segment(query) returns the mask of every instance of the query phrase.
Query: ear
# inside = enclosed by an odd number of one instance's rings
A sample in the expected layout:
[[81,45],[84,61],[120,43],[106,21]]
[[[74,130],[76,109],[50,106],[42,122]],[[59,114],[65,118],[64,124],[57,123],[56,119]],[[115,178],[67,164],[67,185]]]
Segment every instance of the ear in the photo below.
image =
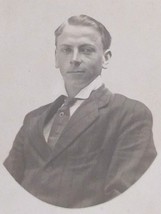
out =
[[59,68],[57,56],[57,51],[55,49],[55,68]]
[[109,63],[109,59],[112,57],[112,53],[111,53],[110,49],[107,49],[104,53],[103,57],[102,68],[107,69],[108,63]]

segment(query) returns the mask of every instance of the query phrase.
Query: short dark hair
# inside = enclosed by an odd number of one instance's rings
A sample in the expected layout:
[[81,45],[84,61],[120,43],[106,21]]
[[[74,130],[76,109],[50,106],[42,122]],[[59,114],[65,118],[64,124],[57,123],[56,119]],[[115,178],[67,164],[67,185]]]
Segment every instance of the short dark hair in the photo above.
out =
[[55,31],[55,44],[57,47],[57,39],[62,33],[64,28],[67,24],[71,25],[75,25],[86,26],[92,27],[100,33],[101,38],[103,46],[103,49],[106,50],[110,47],[111,43],[111,36],[107,29],[106,29],[104,25],[99,22],[91,17],[90,17],[86,15],[80,15],[76,16],[69,17],[68,20],[59,26]]

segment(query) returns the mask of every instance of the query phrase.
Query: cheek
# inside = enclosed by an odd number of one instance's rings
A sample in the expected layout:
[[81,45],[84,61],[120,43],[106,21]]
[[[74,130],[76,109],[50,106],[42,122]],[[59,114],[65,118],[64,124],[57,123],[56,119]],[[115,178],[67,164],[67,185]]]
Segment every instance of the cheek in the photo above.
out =
[[57,59],[57,63],[59,68],[61,69],[65,69],[69,64],[69,60],[66,56],[65,58],[63,54],[61,57],[60,55]]
[[100,70],[102,67],[102,58],[95,58],[90,61],[89,62],[89,67],[94,68]]

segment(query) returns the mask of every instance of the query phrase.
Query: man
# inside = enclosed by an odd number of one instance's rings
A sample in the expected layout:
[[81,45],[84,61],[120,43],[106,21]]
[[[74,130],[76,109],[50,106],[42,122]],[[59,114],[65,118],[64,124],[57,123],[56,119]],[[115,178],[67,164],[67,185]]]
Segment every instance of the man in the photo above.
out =
[[139,179],[151,164],[157,154],[153,143],[152,130],[152,117],[150,112],[144,104],[121,95],[112,93],[102,84],[101,75],[102,68],[106,68],[111,55],[110,49],[111,38],[110,34],[102,24],[92,18],[85,15],[70,17],[67,22],[63,23],[55,32],[56,40],[56,49],[55,56],[56,66],[60,71],[64,81],[67,97],[63,95],[59,97],[52,103],[31,112],[25,117],[23,126],[17,135],[9,155],[4,163],[5,166],[11,174],[24,188],[37,197],[42,200],[55,205],[70,208],[77,208],[86,207],[102,203],[111,199],[123,192]]

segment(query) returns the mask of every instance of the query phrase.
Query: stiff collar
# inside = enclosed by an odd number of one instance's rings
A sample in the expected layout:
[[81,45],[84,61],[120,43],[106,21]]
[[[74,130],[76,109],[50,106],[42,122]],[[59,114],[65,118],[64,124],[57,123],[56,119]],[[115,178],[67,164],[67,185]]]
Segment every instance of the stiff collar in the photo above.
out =
[[[90,96],[91,92],[97,89],[103,85],[103,82],[101,77],[100,75],[98,76],[88,85],[79,92],[75,97],[76,98],[84,100],[88,98]],[[68,96],[66,91],[65,88],[64,86],[63,95]]]

